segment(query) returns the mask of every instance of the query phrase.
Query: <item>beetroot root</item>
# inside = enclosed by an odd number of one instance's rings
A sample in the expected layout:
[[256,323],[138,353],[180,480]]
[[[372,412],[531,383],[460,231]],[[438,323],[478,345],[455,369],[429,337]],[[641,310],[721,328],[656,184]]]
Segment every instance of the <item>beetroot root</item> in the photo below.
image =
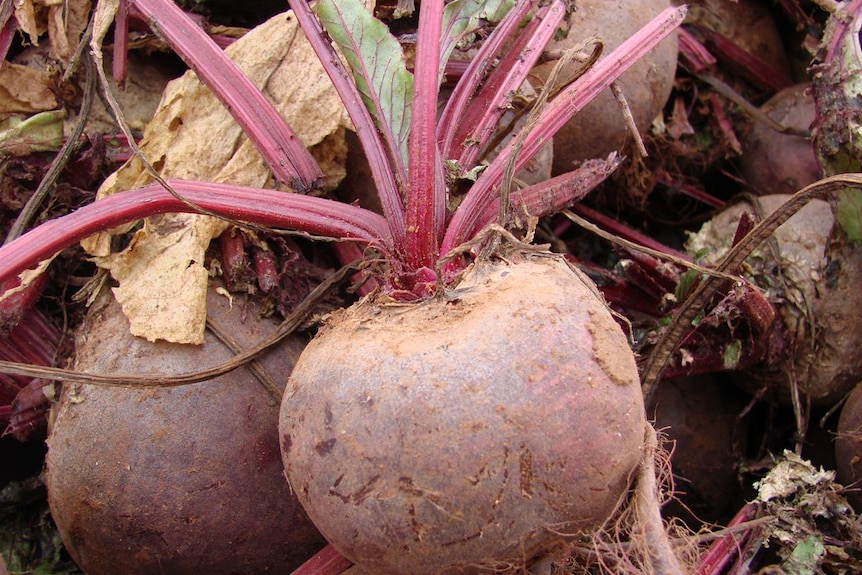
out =
[[440,297],[417,304],[392,304],[370,298],[335,315],[302,355],[292,375],[282,405],[280,428],[282,453],[289,483],[314,522],[335,548],[369,572],[419,575],[517,569],[579,531],[595,529],[609,518],[629,486],[630,477],[641,458],[645,417],[637,370],[625,337],[589,281],[548,253],[513,263],[477,262],[456,287]]
[[[47,479],[51,511],[73,560],[90,575],[107,574],[197,573],[224,574],[272,572],[287,573],[314,554],[325,543],[286,486],[281,463],[276,432],[278,403],[245,366],[218,378],[183,387],[138,389],[76,385],[65,388],[49,440]],[[202,347],[159,342],[153,343],[130,336],[128,322],[111,296],[92,309],[77,338],[76,369],[102,373],[185,373],[225,362],[233,353],[209,333]],[[230,310],[226,299],[212,292],[208,302],[209,316],[245,348],[274,330],[274,323],[257,319],[256,310],[236,301]],[[304,344],[291,338],[260,360],[261,367],[277,382],[290,371]]]

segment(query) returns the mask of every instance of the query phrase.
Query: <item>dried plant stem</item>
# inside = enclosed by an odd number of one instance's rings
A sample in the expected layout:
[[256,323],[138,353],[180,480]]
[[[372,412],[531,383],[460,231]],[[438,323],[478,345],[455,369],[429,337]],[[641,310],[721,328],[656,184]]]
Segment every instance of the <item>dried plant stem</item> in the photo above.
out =
[[657,433],[648,422],[645,427],[645,438],[644,453],[638,474],[634,497],[634,503],[637,517],[644,539],[644,543],[647,549],[651,570],[656,575],[681,575],[685,573],[671,546],[661,515],[656,478],[655,458],[658,447]]

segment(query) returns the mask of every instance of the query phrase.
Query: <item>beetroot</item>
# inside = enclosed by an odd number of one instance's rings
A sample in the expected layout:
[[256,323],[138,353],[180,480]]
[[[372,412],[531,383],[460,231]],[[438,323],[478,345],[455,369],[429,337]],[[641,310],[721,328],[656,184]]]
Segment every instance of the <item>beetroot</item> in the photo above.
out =
[[761,122],[755,122],[743,141],[743,154],[740,160],[740,169],[753,193],[760,195],[777,194],[791,194],[819,179],[822,175],[811,140],[798,134],[809,130],[815,118],[814,102],[808,84],[799,84],[782,90],[760,108],[769,118],[786,127],[797,131],[797,133],[782,133]]
[[838,480],[848,488],[847,497],[856,510],[862,509],[862,492],[860,492],[860,481],[862,481],[862,385],[857,385],[849,395],[842,409],[837,428],[837,436],[835,440],[835,454]]
[[478,262],[458,285],[436,299],[408,307],[374,298],[334,315],[298,361],[282,404],[280,427],[284,464],[291,487],[324,535],[344,555],[374,573],[430,574],[521,564],[564,540],[564,535],[601,526],[617,505],[641,456],[645,418],[637,370],[623,334],[589,282],[558,259],[547,256],[516,256],[515,262]]
[[[317,551],[324,542],[284,483],[276,436],[277,402],[246,366],[223,376],[184,387],[135,389],[86,385],[66,386],[49,439],[47,478],[51,511],[70,553],[78,565],[91,575],[121,573],[195,573],[224,574],[290,571]],[[208,332],[206,343],[199,347],[144,340],[130,336],[128,322],[110,295],[93,308],[78,333],[76,368],[101,373],[182,373],[221,363],[234,355]],[[271,331],[275,324],[255,318],[257,311],[237,299],[230,309],[227,299],[212,292],[208,302],[211,317],[242,345],[249,347]],[[260,360],[263,369],[277,382],[289,371],[302,349],[303,341],[294,337]]]
[[[363,245],[374,294],[354,308],[337,313],[301,357],[301,373],[291,380],[280,415],[281,447],[292,489],[336,549],[371,572],[427,573],[471,569],[478,565],[517,570],[583,531],[599,536],[607,522],[618,519],[612,535],[632,537],[630,563],[681,574],[660,518],[654,462],[656,433],[645,422],[637,371],[629,344],[592,284],[543,248],[529,245],[537,219],[578,201],[620,164],[615,160],[591,162],[544,182],[518,189],[511,177],[525,167],[563,124],[678,27],[686,10],[667,8],[567,87],[535,106],[523,128],[484,166],[479,159],[510,101],[571,6],[562,0],[512,2],[480,46],[438,118],[437,97],[446,60],[458,41],[491,18],[489,4],[432,0],[421,5],[412,70],[408,70],[400,42],[356,0],[320,0],[313,5],[294,0],[293,14],[347,109],[367,158],[382,214],[310,193],[286,193],[236,185],[173,179],[112,196],[42,226],[0,250],[0,280],[33,265],[34,260],[87,235],[130,220],[165,212],[206,210],[220,216]],[[169,0],[129,0],[137,13],[158,23],[160,32],[220,96],[265,158],[277,180],[294,191],[319,192],[321,169],[268,102]],[[93,508],[121,491],[139,464],[99,456],[100,465],[113,467],[110,478],[76,483]],[[116,434],[119,418],[103,428],[82,433],[81,445],[95,453],[95,438]],[[136,530],[150,508],[176,504],[173,497],[128,510]],[[95,469],[57,458],[70,483]],[[638,480],[632,512],[612,515],[623,504],[636,467]],[[97,402],[71,390],[64,414]],[[280,527],[266,527],[291,549],[303,539]],[[231,484],[233,465],[196,489]],[[109,559],[122,553],[126,533],[116,525]],[[213,409],[223,421],[235,408],[249,403],[235,400]],[[106,342],[98,353],[128,355],[137,343],[110,350]],[[205,515],[173,512],[194,528]],[[229,444],[215,429],[221,453],[236,453]],[[93,362],[92,370],[114,371],[112,365]],[[79,529],[71,506],[68,530]],[[135,418],[125,417],[121,425],[134,430]],[[331,44],[341,46],[349,71]],[[194,558],[194,548],[183,547],[182,556]],[[292,505],[292,495],[271,490]],[[241,537],[222,539],[222,550]],[[197,433],[193,446],[209,445]],[[182,479],[187,465],[175,464]],[[253,487],[255,498],[269,489]],[[258,538],[244,539],[254,549]],[[86,491],[96,483],[99,495]]]
[[[755,369],[747,370],[738,379],[749,389],[769,388],[781,401],[789,403],[794,384],[804,396],[819,404],[830,404],[842,398],[862,376],[862,324],[858,320],[853,302],[857,299],[862,278],[862,264],[857,257],[841,257],[841,248],[834,248],[829,240],[835,222],[828,202],[814,199],[775,231],[774,242],[766,243],[749,258],[749,276],[776,304],[782,323],[782,339],[787,343],[779,356]],[[730,245],[742,212],[770,214],[790,198],[784,194],[759,197],[759,209],[746,202],[738,203],[719,213],[690,240],[688,248],[692,254],[704,254],[707,262],[716,262]]]

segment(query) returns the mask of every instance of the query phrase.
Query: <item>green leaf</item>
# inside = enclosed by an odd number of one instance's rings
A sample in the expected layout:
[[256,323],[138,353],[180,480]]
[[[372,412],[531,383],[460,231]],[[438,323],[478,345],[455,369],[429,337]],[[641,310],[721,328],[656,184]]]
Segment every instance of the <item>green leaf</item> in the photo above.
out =
[[481,20],[493,22],[499,22],[509,11],[514,5],[514,0],[455,0],[446,5],[443,15],[443,33],[441,39],[441,65],[446,63],[455,47],[468,35],[478,28]]
[[739,362],[742,348],[742,342],[739,340],[734,340],[725,347],[723,355],[723,359],[724,369],[731,370],[735,369]]
[[862,191],[857,189],[848,188],[837,193],[838,202],[837,205],[837,220],[840,226],[846,234],[847,238],[853,241],[862,241]]
[[413,92],[413,75],[407,70],[402,48],[397,39],[392,36],[387,26],[378,20],[368,11],[360,0],[320,0],[316,5],[317,16],[325,29],[344,54],[365,104],[390,148],[393,158],[403,166],[407,165],[407,146],[411,113],[410,108]]
[[825,554],[825,548],[822,539],[818,536],[813,535],[799,541],[794,548],[788,560],[783,563],[782,567],[788,575],[812,575],[823,572],[820,570]]

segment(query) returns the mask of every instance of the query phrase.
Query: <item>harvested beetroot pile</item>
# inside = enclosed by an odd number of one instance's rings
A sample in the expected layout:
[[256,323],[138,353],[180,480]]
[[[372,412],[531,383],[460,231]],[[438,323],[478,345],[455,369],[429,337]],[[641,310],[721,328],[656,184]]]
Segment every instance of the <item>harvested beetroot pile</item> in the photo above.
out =
[[155,0],[24,2],[0,3],[0,462],[0,573],[251,573],[432,575],[470,573],[842,574],[862,571],[862,241],[862,0],[641,0],[630,2],[540,0],[326,0],[252,3]]

